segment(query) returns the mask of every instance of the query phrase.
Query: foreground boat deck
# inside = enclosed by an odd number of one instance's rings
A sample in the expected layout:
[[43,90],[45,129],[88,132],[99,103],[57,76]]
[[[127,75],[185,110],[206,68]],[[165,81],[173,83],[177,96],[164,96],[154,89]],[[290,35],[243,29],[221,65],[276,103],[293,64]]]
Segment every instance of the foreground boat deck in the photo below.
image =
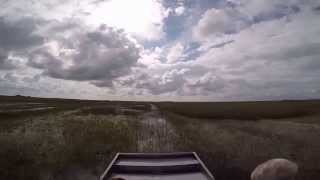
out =
[[118,153],[103,174],[99,180],[108,180],[114,177],[122,178],[126,180],[195,180],[193,179],[202,180],[214,180],[214,178],[197,155],[195,152],[186,152],[182,153]]

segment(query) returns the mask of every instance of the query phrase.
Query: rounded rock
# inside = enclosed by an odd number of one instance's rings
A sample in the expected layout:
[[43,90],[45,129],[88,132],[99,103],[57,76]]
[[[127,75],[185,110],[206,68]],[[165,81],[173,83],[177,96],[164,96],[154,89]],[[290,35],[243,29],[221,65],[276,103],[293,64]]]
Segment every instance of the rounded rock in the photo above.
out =
[[251,180],[294,180],[295,177],[298,171],[298,165],[295,163],[286,159],[271,159],[257,166],[251,174]]

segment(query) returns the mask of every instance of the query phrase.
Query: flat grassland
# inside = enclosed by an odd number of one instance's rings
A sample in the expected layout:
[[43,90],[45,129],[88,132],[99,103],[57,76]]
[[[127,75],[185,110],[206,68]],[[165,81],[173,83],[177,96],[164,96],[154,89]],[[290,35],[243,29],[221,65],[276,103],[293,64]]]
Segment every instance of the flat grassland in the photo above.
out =
[[167,120],[172,123],[177,133],[177,147],[181,150],[192,150],[198,152],[218,180],[245,179],[250,179],[250,173],[258,164],[272,158],[286,158],[297,162],[299,166],[298,180],[311,179],[320,179],[320,101],[273,101],[271,102],[224,102],[208,103],[188,102],[190,103],[163,102],[158,104]]
[[299,164],[299,170],[298,179],[320,179],[320,101],[289,101],[267,102],[221,102],[211,103],[139,102],[95,101],[35,98],[18,96],[13,97],[5,96],[0,96],[0,179],[13,180],[27,179],[36,180],[75,180],[90,180],[97,179],[102,173],[116,152],[161,152],[184,151],[196,151],[218,180],[248,180],[251,172],[256,165],[268,159],[281,157],[291,159]]

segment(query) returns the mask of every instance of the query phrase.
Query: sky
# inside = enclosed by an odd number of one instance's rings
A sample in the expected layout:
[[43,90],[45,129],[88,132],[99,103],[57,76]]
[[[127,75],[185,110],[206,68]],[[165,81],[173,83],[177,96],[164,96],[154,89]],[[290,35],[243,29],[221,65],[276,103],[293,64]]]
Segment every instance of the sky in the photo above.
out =
[[320,99],[320,0],[314,0],[112,0],[0,0],[0,95],[23,95],[27,96],[111,100],[215,101],[277,100],[290,99]]

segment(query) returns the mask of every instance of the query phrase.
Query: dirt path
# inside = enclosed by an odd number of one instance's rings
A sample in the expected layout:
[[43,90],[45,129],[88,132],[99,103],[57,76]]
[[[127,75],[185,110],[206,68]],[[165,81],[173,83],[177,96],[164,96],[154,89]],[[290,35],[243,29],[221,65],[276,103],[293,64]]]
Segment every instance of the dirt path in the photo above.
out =
[[155,105],[151,104],[152,108],[152,110],[151,111],[144,114],[142,119],[141,128],[142,129],[139,133],[138,138],[138,152],[169,152],[174,151],[174,140],[176,136],[173,128],[169,122],[162,116],[159,110]]

